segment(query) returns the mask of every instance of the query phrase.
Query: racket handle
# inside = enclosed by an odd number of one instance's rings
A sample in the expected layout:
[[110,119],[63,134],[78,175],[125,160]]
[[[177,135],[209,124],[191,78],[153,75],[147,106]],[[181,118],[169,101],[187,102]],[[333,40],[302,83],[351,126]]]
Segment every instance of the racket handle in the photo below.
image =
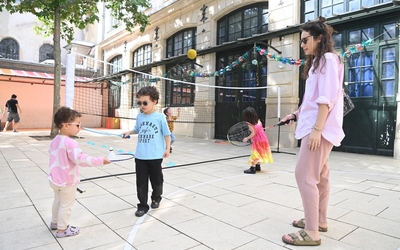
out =
[[276,126],[280,126],[288,124],[292,121],[295,121],[295,118],[294,118],[287,120],[282,122],[282,121],[276,124]]
[[126,136],[123,134],[122,133],[122,138],[125,139],[130,139],[130,135]]

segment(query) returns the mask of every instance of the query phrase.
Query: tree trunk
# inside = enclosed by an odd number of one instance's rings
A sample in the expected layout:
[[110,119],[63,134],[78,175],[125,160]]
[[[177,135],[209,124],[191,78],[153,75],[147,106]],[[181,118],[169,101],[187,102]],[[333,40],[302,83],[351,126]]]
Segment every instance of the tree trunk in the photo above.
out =
[[53,40],[54,46],[53,55],[55,64],[54,65],[54,81],[53,104],[53,114],[52,119],[51,132],[50,137],[53,138],[58,134],[59,130],[55,125],[54,120],[54,115],[60,107],[61,73],[61,55],[60,32],[60,9],[59,5],[55,8],[54,17],[54,31]]

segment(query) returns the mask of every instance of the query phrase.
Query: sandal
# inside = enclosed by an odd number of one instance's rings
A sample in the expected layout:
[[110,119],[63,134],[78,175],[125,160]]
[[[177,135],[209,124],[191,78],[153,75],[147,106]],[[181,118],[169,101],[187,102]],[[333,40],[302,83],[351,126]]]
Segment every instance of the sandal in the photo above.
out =
[[51,222],[50,225],[50,229],[53,230],[57,230],[57,223],[55,223]]
[[[295,227],[299,228],[303,228],[304,230],[305,226],[305,219],[303,219],[305,218],[301,219],[296,222],[293,221],[292,225]],[[319,231],[322,232],[327,232],[328,230],[328,228],[326,227],[319,227]]]
[[66,230],[64,232],[60,233],[56,232],[56,236],[57,238],[61,238],[70,236],[74,236],[78,234],[79,234],[80,230],[79,227],[76,227],[68,225]]
[[301,237],[304,240],[302,240],[294,233],[288,234],[292,239],[292,241],[287,240],[284,236],[286,236],[287,235],[282,236],[282,238],[283,242],[290,245],[305,246],[317,246],[321,244],[321,239],[316,241],[313,240],[304,230],[300,230],[299,233]]

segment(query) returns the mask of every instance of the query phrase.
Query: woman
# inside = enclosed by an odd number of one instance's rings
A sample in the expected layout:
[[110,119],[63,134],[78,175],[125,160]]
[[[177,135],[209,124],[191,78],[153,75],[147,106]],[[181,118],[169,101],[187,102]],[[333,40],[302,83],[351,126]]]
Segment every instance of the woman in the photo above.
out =
[[343,74],[343,66],[338,56],[333,53],[332,27],[325,23],[326,19],[320,17],[319,20],[305,23],[302,27],[300,44],[306,56],[306,64],[304,68],[303,76],[306,80],[306,88],[302,104],[297,111],[283,118],[282,121],[298,117],[298,125],[296,129],[296,139],[301,139],[301,145],[295,171],[295,176],[302,200],[305,218],[292,222],[293,226],[305,229],[295,233],[282,236],[282,240],[287,244],[312,246],[321,244],[319,231],[326,232],[328,228],[327,219],[327,210],[330,192],[328,159],[333,146],[339,146],[345,134],[342,129],[343,117],[343,92],[342,88]]

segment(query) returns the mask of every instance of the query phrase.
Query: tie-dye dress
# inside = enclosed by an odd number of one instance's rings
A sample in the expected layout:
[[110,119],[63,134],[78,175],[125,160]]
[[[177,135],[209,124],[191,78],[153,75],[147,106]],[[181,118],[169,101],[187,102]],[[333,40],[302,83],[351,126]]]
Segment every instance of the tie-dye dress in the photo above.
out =
[[258,164],[273,163],[273,159],[269,143],[268,138],[263,128],[262,124],[259,120],[256,125],[252,125],[255,132],[255,134],[253,138],[251,138],[252,142],[251,147],[251,153],[250,158],[248,164],[253,165]]

